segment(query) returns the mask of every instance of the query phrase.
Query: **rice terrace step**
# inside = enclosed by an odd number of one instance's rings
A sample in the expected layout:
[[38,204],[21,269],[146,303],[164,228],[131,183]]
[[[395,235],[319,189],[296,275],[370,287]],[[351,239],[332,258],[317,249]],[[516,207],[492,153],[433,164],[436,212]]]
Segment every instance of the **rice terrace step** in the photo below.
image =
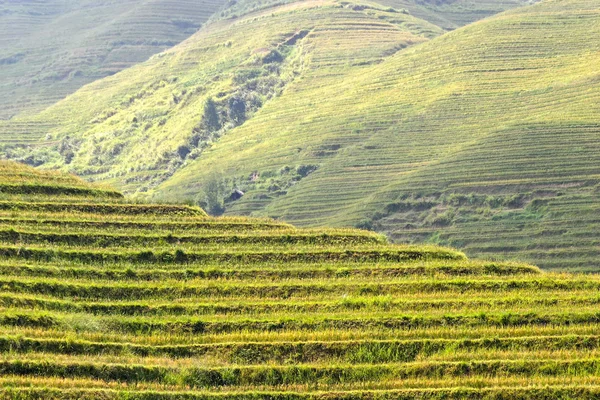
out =
[[[2,203],[17,205],[0,209],[0,398],[37,399],[500,399],[594,398],[600,391],[600,339],[596,333],[600,320],[600,277],[546,272],[528,264],[471,260],[456,250],[429,246],[389,245],[383,236],[359,230],[339,229],[301,229],[271,220],[234,217],[210,217],[197,208],[166,205],[134,204],[114,195],[108,203],[105,191],[71,177],[45,173],[4,161],[4,177],[30,175],[20,196],[16,182],[10,192],[1,192]],[[47,175],[54,189],[31,193],[29,180],[43,182]],[[77,197],[75,202],[60,200],[64,195]]]
[[0,400],[600,400],[600,0],[0,0]]

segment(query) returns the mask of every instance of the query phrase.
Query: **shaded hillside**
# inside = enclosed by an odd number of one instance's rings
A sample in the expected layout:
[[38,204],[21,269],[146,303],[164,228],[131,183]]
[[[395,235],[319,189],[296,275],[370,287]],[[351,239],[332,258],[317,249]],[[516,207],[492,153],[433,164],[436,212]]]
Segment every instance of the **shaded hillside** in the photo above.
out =
[[[144,203],[132,204],[121,198],[107,197],[103,187],[96,193],[71,193],[73,187],[95,188],[71,176],[45,173],[7,162],[0,164],[0,187],[27,178],[10,193],[0,191],[0,369],[0,397],[7,399],[33,400],[138,399],[240,400],[415,399],[593,399],[599,395],[598,277],[545,273],[528,264],[469,260],[460,252],[442,247],[389,245],[379,234],[351,229],[300,229],[274,220],[237,217],[209,217],[197,207]],[[30,193],[30,180],[57,188],[55,193]]]
[[379,3],[398,8],[403,8],[409,11],[413,15],[417,17],[428,21],[444,29],[449,30],[455,29],[510,9],[535,3],[540,0],[478,0],[476,1],[468,0],[380,0]]
[[[147,59],[153,54],[173,46],[194,33],[209,16],[223,5],[225,1],[215,0],[196,1],[186,0],[153,0],[149,1],[133,0],[110,1],[82,0],[74,1],[64,0],[36,1],[0,2],[0,120],[10,118],[23,112],[30,113],[40,110],[72,93],[84,85],[98,79],[115,73]],[[14,134],[18,134],[20,125],[16,124]]]

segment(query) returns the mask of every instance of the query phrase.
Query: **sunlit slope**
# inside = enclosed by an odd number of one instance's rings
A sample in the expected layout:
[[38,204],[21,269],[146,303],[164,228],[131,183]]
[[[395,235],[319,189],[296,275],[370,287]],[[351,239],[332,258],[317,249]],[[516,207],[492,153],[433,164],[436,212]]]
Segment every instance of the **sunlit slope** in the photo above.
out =
[[[151,59],[147,62],[85,87],[65,100],[28,120],[27,124],[45,127],[47,135],[32,133],[29,140],[51,147],[10,149],[9,157],[48,167],[66,167],[79,175],[92,179],[110,181],[127,190],[144,191],[172,175],[174,171],[201,155],[207,146],[225,136],[235,127],[251,119],[256,112],[297,82],[304,82],[314,88],[321,87],[326,91],[328,86],[350,71],[361,71],[408,46],[425,41],[442,33],[440,28],[402,12],[372,5],[356,7],[335,2],[306,1],[257,12],[242,18],[214,23],[180,45]],[[218,127],[205,128],[204,114],[207,99],[212,99],[219,119]],[[2,140],[10,144],[13,137],[8,133],[2,135]]]
[[68,175],[63,173],[50,171],[41,171],[32,167],[8,161],[4,161],[0,160],[0,193],[11,198],[14,196],[15,201],[21,200],[19,196],[37,195],[46,196],[88,196],[102,198],[112,198],[119,199],[123,197],[120,193],[114,190],[100,186],[91,184],[73,175]]
[[[107,191],[71,176],[42,172],[7,162],[0,164],[0,184],[24,188],[21,192],[0,192],[0,396],[5,399],[34,400],[128,399],[255,400],[530,399],[594,399],[600,394],[598,316],[599,277],[541,272],[537,267],[520,263],[469,260],[460,251],[434,246],[391,245],[379,234],[353,229],[300,229],[278,221],[237,217],[209,217],[195,206],[133,203],[101,193]],[[28,193],[31,181],[65,190],[52,193]],[[69,192],[72,187],[98,188],[98,192]]]
[[[71,176],[42,172],[7,162],[1,164],[0,184],[21,187],[22,191],[0,192],[0,396],[5,399],[33,400],[130,399],[250,400],[405,399],[594,399],[600,394],[598,316],[599,277],[545,273],[526,263],[472,261],[456,250],[432,246],[389,245],[379,234],[351,229],[300,229],[278,221],[237,217],[209,217],[195,206],[130,203]],[[28,191],[31,181],[63,189],[52,193]],[[72,187],[97,188],[98,192],[71,192]]]
[[[107,1],[85,0],[76,1],[64,0],[41,1],[0,2],[0,120],[10,118],[23,112],[30,113],[38,111],[74,92],[82,86],[95,80],[115,73],[145,60],[152,55],[176,44],[193,34],[210,16],[226,2],[218,0],[193,1],[189,0],[143,0]],[[15,136],[31,128],[15,122],[11,127]]]
[[[566,209],[536,206],[534,199],[559,195],[583,197],[578,206],[568,207],[577,218],[549,235],[561,235],[570,229],[594,230],[593,205],[597,195],[598,157],[597,123],[600,109],[597,65],[600,45],[597,40],[600,18],[598,3],[582,0],[549,1],[494,17],[407,50],[366,71],[331,84],[326,91],[321,87],[308,87],[299,95],[300,83],[209,150],[197,162],[182,170],[157,191],[172,196],[184,195],[214,175],[246,177],[255,171],[265,177],[263,184],[254,180],[243,185],[249,194],[230,208],[228,212],[255,213],[279,217],[305,225],[337,224],[344,225],[371,225],[402,238],[435,239],[436,226],[470,223],[475,219],[489,220],[488,229],[499,228],[496,216],[510,206],[522,214],[521,230],[529,223],[534,231],[546,231],[544,224]],[[545,242],[549,247],[570,248],[570,258],[548,266],[574,266],[580,262],[572,256],[580,245],[587,259],[597,258],[597,246],[576,238],[579,234]],[[283,166],[314,165],[319,169],[284,191],[269,193],[270,180],[278,180]],[[465,218],[443,198],[455,192],[494,195],[492,211],[474,203]],[[501,255],[506,250],[523,251],[533,243],[525,238],[518,247],[501,246],[475,254]],[[552,252],[542,244],[538,251],[524,254],[526,259],[545,260]],[[466,243],[457,232],[456,242],[468,248],[484,238],[474,234]],[[528,193],[523,200],[504,207],[516,193]],[[411,235],[411,228],[434,227],[424,234]],[[399,210],[407,211],[395,218],[380,219]],[[531,216],[526,208],[531,202],[537,211]],[[493,229],[484,235],[493,243]]]

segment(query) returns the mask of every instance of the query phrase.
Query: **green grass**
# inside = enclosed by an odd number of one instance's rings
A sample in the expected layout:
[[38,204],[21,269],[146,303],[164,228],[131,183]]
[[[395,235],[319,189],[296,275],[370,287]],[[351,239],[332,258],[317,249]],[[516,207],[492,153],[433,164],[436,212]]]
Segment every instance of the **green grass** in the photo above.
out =
[[[396,10],[373,5],[364,10],[357,10],[332,2],[301,2],[257,12],[237,19],[217,22],[206,27],[184,43],[156,56],[137,67],[87,86],[67,99],[36,115],[27,118],[27,124],[43,127],[46,120],[51,119],[57,123],[55,128],[45,128],[30,135],[33,141],[40,140],[52,146],[8,147],[7,156],[47,167],[68,165],[69,170],[91,179],[118,182],[121,189],[148,190],[166,179],[185,164],[200,156],[205,148],[255,113],[271,100],[281,95],[285,88],[302,77],[311,59],[328,71],[361,69],[407,46],[424,41],[443,32],[439,27]],[[214,101],[221,118],[219,130],[206,130],[201,123],[205,103],[211,97]],[[236,99],[245,103],[245,116],[231,117],[230,102]],[[24,138],[7,127],[3,132],[2,139],[6,144],[17,143]],[[348,29],[356,32],[339,47],[334,36]],[[311,35],[319,40],[320,60],[308,48]],[[271,53],[280,55],[271,60],[267,56]],[[88,96],[94,96],[94,101],[87,101]]]
[[[546,268],[588,271],[598,268],[596,207],[599,182],[595,159],[597,122],[595,65],[596,61],[597,7],[588,0],[551,1],[525,7],[447,32],[498,12],[531,3],[518,0],[431,2],[400,0],[372,2],[317,1],[239,2],[214,15],[210,23],[186,41],[139,65],[85,87],[41,112],[17,118],[0,127],[4,156],[49,168],[63,168],[89,180],[107,182],[138,198],[194,202],[213,212],[225,209],[226,214],[275,217],[303,226],[351,226],[377,230],[396,242],[431,243],[464,248],[469,256],[530,261]],[[237,187],[247,194],[239,201],[219,205]]]
[[[385,0],[378,0],[377,3],[383,6],[405,11],[419,18],[435,24],[445,30],[451,30],[509,9],[529,4],[531,2],[524,0],[485,0],[475,3],[463,0],[443,1]],[[241,0],[234,3],[229,3],[227,7],[213,15],[210,20],[212,22],[224,19],[239,17],[250,13],[277,7],[278,5],[293,3],[293,0]]]
[[20,198],[19,207],[0,210],[0,399],[338,399],[496,399],[596,398],[600,385],[600,312],[600,276],[550,273],[525,263],[470,260],[457,250],[433,246],[394,245],[378,234],[354,229],[303,229],[272,220],[240,217],[209,217],[195,207],[127,202],[124,198],[107,198],[100,188],[59,173],[43,173],[8,162],[2,164],[6,180],[18,186],[16,177],[29,170],[36,183],[67,187],[86,187],[87,193],[73,193],[62,191],[4,195],[7,203]]
[[[54,166],[68,164],[77,174],[118,183],[121,188],[145,191],[165,180],[184,164],[199,156],[205,147],[244,121],[224,117],[219,132],[204,132],[199,129],[203,106],[208,98],[215,98],[221,114],[226,114],[230,98],[241,98],[246,104],[246,118],[250,117],[269,100],[280,95],[284,88],[318,67],[327,78],[346,75],[378,62],[404,48],[443,33],[443,29],[426,21],[428,17],[440,22],[447,13],[450,20],[461,14],[460,25],[502,10],[522,4],[521,0],[493,0],[477,6],[461,2],[443,7],[406,1],[360,6],[344,2],[277,3],[240,1],[222,13],[224,17],[232,13],[240,17],[217,20],[180,46],[158,55],[143,65],[84,88],[72,97],[45,112],[17,119],[0,127],[2,142],[9,146],[8,156],[36,165]],[[262,59],[270,51],[278,51],[284,59],[267,63]],[[52,149],[37,147],[42,136]],[[406,14],[414,9],[417,14],[424,14],[424,20]],[[94,97],[92,102],[82,99],[90,95]],[[351,32],[347,37],[338,36],[345,31]],[[440,25],[447,29],[449,20]],[[106,94],[98,96],[99,90]]]

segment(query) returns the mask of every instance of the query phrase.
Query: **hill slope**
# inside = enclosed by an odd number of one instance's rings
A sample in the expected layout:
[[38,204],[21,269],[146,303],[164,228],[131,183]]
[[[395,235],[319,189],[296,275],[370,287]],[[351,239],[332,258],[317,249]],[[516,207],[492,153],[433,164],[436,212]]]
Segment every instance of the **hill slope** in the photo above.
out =
[[[177,47],[160,54],[143,64],[87,86],[67,99],[24,121],[27,126],[40,128],[18,136],[9,130],[0,135],[5,143],[26,142],[50,144],[53,148],[30,152],[27,148],[16,150],[8,155],[35,165],[43,163],[47,167],[68,165],[71,171],[90,178],[106,180],[113,178],[121,188],[137,190],[152,186],[168,177],[184,163],[200,155],[204,147],[243,123],[294,81],[302,80],[325,87],[350,71],[361,70],[406,47],[443,33],[440,28],[399,11],[386,9],[373,5],[358,6],[317,0],[289,4],[256,12],[231,20],[215,22]],[[205,106],[208,99],[212,99],[216,124],[207,127],[203,119],[207,112]]]
[[[468,0],[376,0],[375,3],[381,6],[394,8],[400,10],[405,10],[417,18],[425,20],[445,30],[452,30],[509,9],[534,3],[539,0],[479,0],[475,2]],[[233,18],[253,12],[294,2],[294,0],[239,0],[227,3],[227,7],[211,17],[211,21],[222,19]]]
[[[596,68],[599,45],[596,39],[600,18],[598,3],[584,0],[548,1],[497,16],[404,51],[359,74],[348,76],[327,88],[327,94],[309,87],[300,93],[300,83],[243,126],[222,139],[193,164],[183,169],[156,191],[174,196],[197,192],[197,185],[218,177],[237,177],[237,185],[249,194],[230,208],[228,212],[269,215],[306,225],[330,224],[372,226],[399,240],[429,240],[461,246],[474,255],[510,256],[533,260],[545,267],[598,267],[599,252],[596,241],[598,192],[598,129],[600,88]],[[282,170],[304,165],[316,166],[316,172],[281,191],[277,189],[286,179]],[[254,173],[265,178],[249,182],[247,177]]]
[[10,118],[23,112],[30,113],[40,110],[72,93],[82,86],[95,80],[115,73],[145,60],[151,55],[173,46],[194,33],[202,23],[226,2],[218,0],[195,1],[183,0],[135,0],[113,1],[81,0],[77,1],[61,0],[41,1],[0,2],[0,120]]
[[428,21],[446,30],[452,30],[510,9],[535,3],[540,0],[480,0],[476,1],[462,0],[379,0],[380,4],[398,8],[402,8],[407,10],[414,16]]
[[597,59],[598,5],[588,0],[549,1],[509,12],[444,35],[441,28],[397,9],[388,9],[379,4],[317,1],[278,5],[233,19],[215,22],[184,43],[138,67],[90,85],[64,101],[23,123],[38,130],[29,136],[1,135],[5,143],[29,141],[37,144],[48,130],[44,148],[11,148],[7,155],[37,165],[67,168],[90,179],[111,182],[127,192],[147,193],[158,198],[199,200],[219,212],[218,198],[226,198],[235,186],[247,193],[241,200],[226,205],[226,213],[283,218],[301,225],[352,225],[376,229],[399,241],[427,241],[464,247],[470,255],[523,258],[549,268],[598,268],[599,253],[596,241],[598,192],[596,135],[598,80],[593,66]]
[[599,277],[544,273],[527,264],[474,261],[454,250],[435,247],[389,245],[377,234],[357,230],[299,229],[277,221],[232,217],[208,218],[200,209],[186,206],[135,204],[99,192],[71,193],[73,186],[93,188],[74,177],[40,172],[11,163],[2,163],[0,185],[12,184],[25,176],[57,189],[54,193],[33,193],[25,182],[20,191],[0,192],[0,369],[0,395],[4,398],[59,400],[76,399],[295,399],[500,399],[595,398],[600,392],[597,366],[600,355],[597,308]]
[[[15,144],[35,145],[51,131],[72,137],[85,136],[99,121],[109,115],[122,124],[132,124],[133,116],[120,114],[119,109],[124,108],[132,95],[139,96],[141,88],[145,88],[144,97],[163,96],[163,93],[153,93],[162,82],[178,76],[185,84],[169,85],[176,102],[184,91],[188,97],[206,97],[211,91],[220,93],[216,86],[222,87],[224,82],[215,82],[208,76],[213,73],[215,80],[222,81],[238,73],[237,81],[242,80],[253,62],[249,52],[283,44],[280,39],[297,31],[318,29],[320,38],[313,45],[322,54],[330,53],[325,64],[312,65],[313,70],[325,65],[331,73],[338,66],[337,74],[344,75],[357,68],[389,56],[405,47],[440,34],[446,29],[450,29],[506,9],[524,4],[527,0],[487,0],[475,4],[467,1],[437,2],[405,0],[387,0],[376,3],[322,2],[315,1],[303,3],[242,0],[228,3],[226,8],[212,17],[213,26],[173,52],[177,54],[200,52],[204,63],[191,63],[184,57],[173,58],[167,67],[165,60],[152,60],[144,67],[86,89],[80,99],[88,98],[83,104],[68,100],[49,111],[36,116],[21,115],[8,122],[0,123],[0,141],[11,146]],[[132,8],[132,4],[106,6],[104,3],[91,13],[98,19],[114,17],[113,21],[102,26],[101,32],[94,31],[87,35],[78,35],[73,32],[86,26],[87,20],[73,26],[69,25],[62,31],[69,34],[70,42],[61,36],[56,39],[62,47],[77,46],[79,53],[82,46],[88,46],[103,54],[108,51],[130,57],[146,48],[150,39],[135,40],[135,35],[140,34],[156,20],[153,16],[162,7],[170,6],[172,10],[163,14],[186,13],[188,8],[193,8],[189,16],[165,18],[159,20],[165,37],[175,33],[167,30],[176,27],[191,29],[194,12],[203,16],[209,6],[184,3],[171,4],[174,0],[157,0]],[[48,8],[54,12],[67,14],[69,18],[42,19],[39,27],[28,27],[34,37],[28,43],[10,43],[14,47],[27,47],[30,42],[37,46],[40,42],[44,44],[42,52],[36,53],[39,58],[60,56],[60,63],[53,63],[51,70],[59,70],[64,63],[86,62],[86,72],[98,70],[98,62],[106,63],[100,55],[95,61],[72,58],[81,54],[65,57],[34,34],[39,31],[42,36],[57,23],[65,23],[64,19],[78,21],[78,16],[82,11],[77,8],[64,10],[55,4],[54,11],[49,3]],[[24,96],[31,100],[33,93],[39,93],[46,106],[82,83],[68,83],[77,79],[89,79],[69,65],[69,78],[60,84],[67,92],[63,92],[50,80],[33,79],[58,96],[44,98],[44,88],[23,84],[22,77],[18,87],[27,92]],[[7,87],[15,84],[15,78],[29,74],[23,68],[35,69],[37,64],[30,59],[10,66],[5,70]],[[184,144],[186,136],[190,136],[189,126],[162,126],[159,132],[151,130],[147,135],[163,137],[166,129],[168,140],[172,142],[173,131],[177,131],[179,145]],[[156,110],[155,104],[147,104],[142,119],[160,112],[161,119],[174,114],[195,123],[197,109],[182,116],[178,109]],[[53,162],[51,155],[25,156],[22,150],[8,155],[34,165]],[[322,5],[325,14],[314,19],[320,26],[313,26],[307,15],[294,14],[297,8],[311,8],[314,16]],[[4,108],[8,113],[12,107],[22,107],[22,103],[14,94],[5,97],[10,106]],[[130,25],[134,27],[125,32],[133,38],[107,43],[102,41],[126,34],[120,31]],[[16,18],[17,12],[9,9],[5,17],[15,26],[24,18]],[[269,27],[268,20],[276,14],[286,14],[287,23],[278,17]],[[330,9],[332,5],[345,8],[346,12],[339,11],[336,17]],[[229,43],[238,42],[235,48],[212,46]],[[335,29],[322,29],[327,22],[335,23]],[[147,169],[155,167],[148,161],[138,168]],[[174,143],[170,143],[164,151],[173,154]],[[255,31],[264,36],[264,41],[250,35]],[[217,35],[230,35],[233,40],[221,40]],[[267,71],[265,79],[272,80],[274,71]],[[189,87],[199,90],[201,84],[202,91],[190,94]],[[406,12],[417,15],[421,20],[406,16]],[[26,19],[30,25],[35,25],[36,18]],[[266,85],[280,86],[286,82],[270,83]],[[113,16],[124,9],[128,11],[123,15]],[[130,147],[127,143],[120,143],[117,147]],[[62,146],[62,153],[72,154]],[[166,170],[177,169],[171,164]],[[115,43],[123,48],[113,49]],[[274,87],[262,88],[272,92]],[[434,26],[424,20],[435,21]],[[89,173],[79,168],[78,173]],[[0,32],[0,38],[9,34]],[[258,97],[262,98],[266,95],[259,92]],[[385,37],[387,31],[395,33]],[[221,64],[215,64],[214,60],[221,60]],[[81,8],[85,9],[87,3],[82,3]],[[7,47],[6,52],[10,53],[12,47]],[[188,108],[186,103],[178,108]],[[62,158],[72,159],[62,154]],[[258,23],[257,16],[263,21]],[[93,104],[91,111],[87,109]]]

